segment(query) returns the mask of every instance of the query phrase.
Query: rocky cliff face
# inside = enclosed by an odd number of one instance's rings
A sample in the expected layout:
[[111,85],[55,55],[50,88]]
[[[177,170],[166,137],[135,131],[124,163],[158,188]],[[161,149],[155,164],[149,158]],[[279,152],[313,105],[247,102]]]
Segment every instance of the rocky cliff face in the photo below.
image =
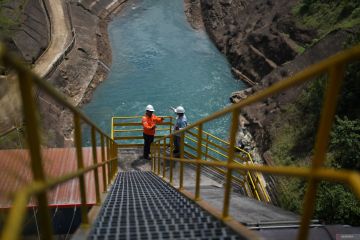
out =
[[23,58],[27,62],[34,63],[46,48],[50,40],[50,27],[45,5],[44,5],[42,0],[29,0],[24,5],[23,1],[9,1],[5,6],[1,6],[6,10],[4,14],[10,17],[13,22],[14,20],[14,25],[10,26],[9,32],[9,36],[2,36],[7,37],[6,40],[11,49]]
[[316,34],[315,31],[303,29],[295,24],[291,19],[292,18],[291,9],[298,2],[295,0],[280,0],[276,1],[264,0],[257,1],[245,0],[201,0],[201,5],[204,22],[207,31],[220,50],[226,55],[230,63],[233,67],[233,73],[243,80],[252,85],[259,83],[263,77],[279,66],[293,59],[298,54],[299,44],[303,44],[312,40]]
[[[92,0],[84,0],[80,2],[70,1],[63,4],[66,24],[70,26],[72,38],[67,40],[66,49],[62,49],[63,53],[57,60],[53,68],[45,75],[46,80],[52,84],[68,98],[66,99],[76,106],[80,106],[89,100],[94,89],[107,76],[111,62],[111,51],[107,34],[107,24],[111,17],[121,10],[122,4],[128,0],[117,1],[109,0],[98,1]],[[49,45],[51,12],[47,15],[46,3],[52,2],[40,0],[30,0],[22,7],[23,1],[17,0],[9,4],[7,14],[11,14],[12,11],[19,10],[21,15],[19,28],[11,31],[13,34],[7,40],[7,45],[23,59],[30,63],[36,63],[36,60]],[[73,142],[72,114],[49,96],[39,90],[37,94],[40,108],[41,121],[44,144],[54,147],[71,146]],[[20,107],[7,110],[0,111],[0,124],[5,127],[0,128],[0,136],[5,136],[13,130],[22,128],[22,119]],[[10,91],[0,91],[0,104],[8,105]],[[1,147],[17,147],[10,141],[9,146],[0,146]],[[17,115],[16,124],[13,117],[11,117],[13,113]],[[7,87],[17,93],[16,87]],[[1,82],[0,86],[7,86]]]
[[[275,1],[265,0],[200,0],[201,12],[206,30],[220,51],[226,55],[232,67],[232,72],[240,79],[248,83],[251,87],[243,91],[234,93],[230,100],[236,102],[293,74],[310,65],[334,54],[342,49],[347,38],[355,33],[350,30],[342,30],[331,32],[316,44],[302,53],[304,45],[311,43],[313,39],[317,37],[317,32],[313,29],[307,29],[295,23],[292,9],[300,0],[279,0]],[[258,146],[261,153],[267,152],[271,144],[270,129],[274,120],[287,104],[296,99],[304,86],[299,86],[242,110],[242,117],[245,117],[245,124],[252,134]]]

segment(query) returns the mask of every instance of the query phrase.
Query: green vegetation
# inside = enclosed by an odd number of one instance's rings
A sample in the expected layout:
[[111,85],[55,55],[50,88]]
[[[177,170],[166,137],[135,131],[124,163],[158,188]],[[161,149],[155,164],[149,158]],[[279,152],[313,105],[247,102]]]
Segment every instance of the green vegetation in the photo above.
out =
[[25,6],[27,5],[28,0],[19,0],[15,1],[9,0],[0,0],[0,39],[3,37],[8,37],[12,35],[13,30],[18,28],[20,23],[20,18]]
[[333,30],[341,28],[350,28],[357,25],[360,25],[360,1],[356,0],[331,0],[327,1],[321,0],[302,0],[293,10],[294,14],[298,19],[298,24],[311,28],[318,30],[320,38],[328,33]]
[[11,28],[15,25],[16,25],[15,21],[13,20],[9,17],[9,7],[8,9],[7,4],[11,1],[7,0],[0,0],[0,37],[5,36],[9,34]]
[[0,136],[0,149],[16,149],[23,148],[25,142],[23,129],[19,128],[20,129],[15,129],[12,131],[2,136]]
[[304,47],[299,45],[296,49],[297,53],[301,54],[305,52],[305,48]]
[[[309,84],[295,103],[289,104],[274,125],[271,131],[272,141],[271,153],[276,164],[281,165],[309,166],[313,151],[313,147],[322,105],[324,90],[327,85],[325,76],[321,76]],[[326,165],[333,168],[343,168],[360,171],[360,108],[359,104],[360,98],[360,61],[350,65],[346,70],[343,87],[337,109],[335,121],[332,130],[330,144],[327,156]],[[327,223],[332,223],[360,225],[360,201],[344,186],[339,184],[324,182],[319,185],[315,213],[315,217],[323,220]],[[300,213],[302,202],[306,189],[306,181],[298,179],[292,179],[278,178],[279,185],[278,189],[280,205],[285,208]],[[360,42],[360,33],[347,44],[352,45]]]

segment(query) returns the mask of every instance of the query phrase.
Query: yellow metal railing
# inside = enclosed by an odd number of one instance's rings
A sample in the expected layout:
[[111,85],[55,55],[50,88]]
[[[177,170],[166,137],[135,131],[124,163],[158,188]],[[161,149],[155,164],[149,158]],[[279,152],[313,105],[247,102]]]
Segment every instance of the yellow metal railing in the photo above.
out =
[[[143,129],[138,127],[142,126],[141,120],[142,116],[130,116],[128,117],[112,117],[111,137],[117,142],[119,148],[134,147],[143,146],[143,143],[135,143],[131,141],[143,139],[142,133]],[[247,171],[239,171],[239,176],[233,176],[234,184],[235,184],[243,189],[247,196],[252,197],[265,202],[270,202],[270,198],[260,179],[260,174]],[[202,158],[222,162],[227,156],[227,151],[230,143],[203,130],[203,134],[201,137],[201,150]],[[188,158],[195,158],[194,154],[197,150],[193,144],[197,145],[196,133],[191,130],[187,130],[186,140],[188,141],[184,143],[184,155]],[[155,138],[162,138],[167,135],[171,134],[173,125],[173,117],[169,116],[163,116],[165,120],[163,123],[158,124]],[[238,152],[235,156],[235,162],[240,163],[248,162],[253,164],[253,160],[250,154],[244,150],[237,147],[236,148]],[[214,167],[211,169],[218,173],[223,174],[226,172],[222,167]],[[166,148],[170,149],[174,149],[172,142],[169,141],[164,143]],[[157,167],[155,171],[160,171],[160,167]],[[161,165],[156,163],[155,167]],[[170,179],[172,182],[172,173]],[[193,128],[197,131],[199,129]]]
[[[19,61],[17,60],[8,53],[2,44],[0,44],[0,65],[7,67],[15,72],[18,76],[24,114],[24,120],[26,124],[27,147],[28,146],[31,159],[31,167],[34,180],[25,187],[16,192],[13,204],[1,235],[1,239],[7,240],[14,239],[19,239],[26,214],[27,205],[31,196],[35,195],[38,203],[39,213],[39,222],[41,237],[43,239],[52,239],[52,225],[48,207],[47,192],[53,187],[72,179],[78,178],[79,182],[79,188],[81,200],[81,213],[82,227],[88,226],[89,222],[87,213],[88,209],[86,205],[86,190],[87,188],[84,177],[85,173],[93,171],[95,180],[96,200],[98,205],[100,202],[100,182],[98,172],[98,168],[102,168],[103,176],[102,183],[105,191],[113,178],[117,172],[117,147],[115,142],[106,134],[101,130],[80,111],[70,103],[50,85],[35,75]],[[38,120],[39,111],[33,91],[35,86],[48,94],[60,104],[70,110],[73,115],[74,133],[75,144],[77,156],[77,171],[54,179],[46,179],[44,171],[44,165],[41,152],[40,133]],[[82,152],[82,136],[81,121],[89,126],[91,130],[91,142],[93,162],[91,166],[85,167]],[[96,139],[100,138],[101,146],[101,158],[98,158],[96,148]]]
[[[202,131],[201,140],[201,148],[200,148],[202,159],[207,160],[207,159],[215,161],[226,161],[227,157],[227,152],[230,146],[228,142],[205,131]],[[252,197],[265,202],[272,202],[261,180],[261,174],[257,173],[252,173],[248,171],[238,171],[241,177],[241,179],[233,175],[233,182],[241,184],[247,196]],[[241,164],[254,163],[251,154],[245,150],[235,146],[234,162]],[[186,139],[190,142],[197,144],[197,140],[199,129],[195,127],[186,131],[185,139]],[[184,145],[184,155],[189,158],[196,159],[194,152],[198,150],[195,147],[190,145],[185,142]],[[215,167],[212,169],[221,174],[225,174],[225,170],[219,167]],[[192,154],[187,148],[190,148],[193,152]],[[195,132],[191,131],[195,129]]]
[[[144,144],[138,140],[144,139],[142,135],[143,131],[141,120],[142,120],[142,116],[130,116],[126,117],[112,117],[111,124],[111,138],[117,143],[119,148],[138,147]],[[172,133],[172,124],[173,118],[170,116],[159,116],[164,118],[164,122],[157,124],[156,130],[157,134],[154,139],[160,138]]]
[[[160,172],[165,179],[165,161],[170,159],[170,176],[169,183],[173,184],[172,178],[174,161],[180,162],[179,177],[179,190],[193,199],[205,208],[207,208],[206,204],[202,202],[200,195],[200,175],[202,166],[221,167],[225,168],[225,184],[223,208],[221,214],[212,210],[214,215],[230,225],[234,222],[229,214],[231,186],[234,178],[233,171],[249,171],[251,174],[262,173],[306,178],[308,181],[307,190],[304,201],[301,225],[298,234],[298,239],[306,239],[308,235],[310,221],[313,216],[317,186],[321,180],[340,182],[349,185],[356,196],[360,199],[360,175],[358,172],[346,170],[336,170],[328,168],[324,166],[331,128],[336,108],[337,99],[343,79],[345,65],[352,61],[360,60],[360,45],[352,48],[335,55],[317,64],[311,66],[289,78],[278,82],[267,88],[252,95],[238,103],[228,107],[194,123],[175,133],[181,134],[180,158],[174,158],[171,150],[169,156],[165,156],[167,142],[172,145],[172,137],[174,133],[159,139],[154,142],[152,148],[152,171],[160,176]],[[242,108],[312,79],[326,72],[329,77],[318,129],[317,136],[314,148],[314,154],[310,168],[300,167],[292,167],[255,165],[246,161],[242,164],[236,161],[235,142],[239,124],[238,116]],[[229,130],[230,136],[229,144],[226,150],[227,162],[203,160],[203,125],[228,113],[232,115],[231,126]],[[186,163],[196,164],[196,182],[195,195],[190,195],[183,189],[184,165]],[[187,145],[183,143],[190,131],[192,136],[197,144],[193,149],[197,152],[192,155],[192,159],[185,158],[186,153],[184,149]],[[160,164],[161,160],[163,161],[162,170],[160,171]],[[236,227],[241,228],[240,224]]]

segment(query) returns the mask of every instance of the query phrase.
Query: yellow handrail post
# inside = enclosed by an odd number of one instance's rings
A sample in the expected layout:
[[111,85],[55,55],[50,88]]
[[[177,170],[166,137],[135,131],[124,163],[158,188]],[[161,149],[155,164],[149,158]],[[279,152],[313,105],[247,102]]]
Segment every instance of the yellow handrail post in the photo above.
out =
[[[17,192],[16,196],[15,197],[14,204],[5,223],[4,230],[1,234],[0,239],[12,240],[16,240],[20,239],[20,235],[22,231],[22,224],[24,221],[24,216],[26,216],[27,208],[26,206],[29,200],[29,195],[28,193],[23,191],[24,192]],[[51,232],[49,236],[52,240],[52,236]],[[44,236],[43,232],[42,231],[42,236]]]
[[[78,170],[83,170],[84,168],[83,158],[82,149],[82,142],[81,129],[80,118],[78,114],[74,112],[74,118],[75,138],[75,143],[77,156],[77,160]],[[89,223],[88,216],[87,217],[86,196],[86,191],[85,180],[84,175],[80,175],[79,178],[79,182],[81,201],[81,211],[82,227],[87,227]]]
[[173,137],[175,136],[170,136],[170,160],[171,158],[170,163],[170,171],[169,176],[170,184],[173,185],[173,174],[174,160],[172,159],[173,157],[173,150],[174,146]]
[[[110,152],[110,146],[109,142],[110,144],[109,138],[106,137],[106,143],[105,141],[106,147],[106,160],[110,160],[111,159]],[[111,182],[111,163],[107,163],[106,166],[107,164],[107,176],[108,178],[107,181],[109,185]]]
[[238,130],[238,127],[239,109],[234,109],[232,113],[232,121],[230,131],[230,140],[228,152],[227,168],[226,175],[225,184],[224,201],[222,217],[223,219],[227,219],[229,215],[228,213],[229,211],[230,199],[232,180],[232,168],[230,168],[230,164],[232,164],[234,156],[234,153],[235,149],[234,149],[236,134]]
[[111,140],[112,139],[109,139],[110,145],[110,158],[112,161],[110,162],[111,170],[111,182],[114,178],[115,174],[115,161],[113,160],[115,156],[114,152],[114,148],[113,143]]
[[[93,160],[93,164],[97,164],[97,153],[96,138],[96,134],[95,129],[92,125],[91,130],[91,136],[92,148]],[[99,181],[98,168],[95,168],[94,171],[95,184],[96,196],[96,204],[99,205],[100,205],[100,192]]]
[[[112,160],[114,155],[113,150],[113,145],[111,139],[108,140],[109,144],[109,160]],[[113,179],[114,173],[114,161],[110,161],[109,163],[110,169],[110,183]]]
[[[36,106],[34,100],[33,89],[34,91],[31,76],[24,71],[19,71],[19,83],[22,100],[24,116],[27,124],[26,133],[27,141],[31,158],[31,167],[33,176],[35,181],[45,182],[46,181],[43,167],[42,158],[40,147],[40,137],[38,123],[37,121],[38,119]],[[44,239],[52,239],[52,230],[51,219],[49,214],[48,203],[46,192],[41,193],[37,194],[37,198],[39,206],[40,223],[41,229],[41,234]]]
[[114,140],[114,117],[112,117],[111,122],[111,139]]
[[118,170],[118,148],[116,142],[113,142],[114,146],[114,156],[116,159],[114,163],[115,165],[114,172],[115,170],[115,175],[117,174]]
[[209,142],[208,144],[209,140],[209,136],[207,133],[207,138],[205,139],[207,139],[206,143],[205,156],[208,156],[208,148]]
[[198,162],[196,166],[196,180],[195,197],[195,201],[199,201],[200,199],[200,188],[201,166],[199,162],[201,160],[202,156],[202,134],[203,124],[200,124],[198,128],[198,133],[197,152],[197,162]]
[[161,177],[165,178],[166,176],[166,138],[164,138],[163,143],[163,171],[162,175],[164,175]]
[[151,146],[150,157],[151,155],[151,162],[152,162],[151,166],[151,170],[154,174],[155,172],[155,157],[154,150],[155,152],[154,145],[153,143]]
[[[344,72],[344,64],[333,65],[329,72],[329,83],[327,87],[324,99],[324,104],[320,120],[315,144],[314,155],[311,168],[314,173],[320,168],[321,168],[325,160],[330,136],[330,133],[336,109],[336,105],[341,86],[343,80]],[[308,234],[308,227],[315,208],[315,202],[317,187],[319,181],[314,179],[315,178],[310,178],[307,191],[305,195],[304,204],[304,210],[301,221],[301,226],[298,235],[298,239],[303,239],[307,238]]]
[[[102,167],[103,183],[103,192],[107,192],[107,183],[106,178],[107,180],[106,173],[106,168],[105,170],[106,166],[104,164]],[[102,162],[105,162],[106,161],[105,156],[105,151],[104,140],[104,136],[102,133],[100,138],[101,144],[101,150]]]
[[253,178],[250,171],[247,171],[247,176],[250,181],[250,186],[252,190],[254,196],[255,195],[257,200],[261,200],[256,188],[255,184],[253,180]]
[[[185,135],[184,132],[181,132],[180,135],[180,158],[183,159],[184,157],[184,139]],[[180,171],[179,186],[179,190],[183,190],[183,183],[184,167],[184,163],[182,162],[180,162]]]
[[160,175],[161,168],[161,164],[160,151],[160,141],[158,141],[156,145],[157,149],[157,166],[158,164],[157,169],[157,175]]

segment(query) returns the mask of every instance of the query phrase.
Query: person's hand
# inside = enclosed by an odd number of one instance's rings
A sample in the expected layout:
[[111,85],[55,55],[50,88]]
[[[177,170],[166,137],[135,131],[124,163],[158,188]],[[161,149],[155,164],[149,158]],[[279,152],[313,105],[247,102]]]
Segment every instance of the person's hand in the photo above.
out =
[[160,117],[161,121],[164,121],[164,117]]
[[156,125],[155,125],[150,129],[154,130],[156,127]]

